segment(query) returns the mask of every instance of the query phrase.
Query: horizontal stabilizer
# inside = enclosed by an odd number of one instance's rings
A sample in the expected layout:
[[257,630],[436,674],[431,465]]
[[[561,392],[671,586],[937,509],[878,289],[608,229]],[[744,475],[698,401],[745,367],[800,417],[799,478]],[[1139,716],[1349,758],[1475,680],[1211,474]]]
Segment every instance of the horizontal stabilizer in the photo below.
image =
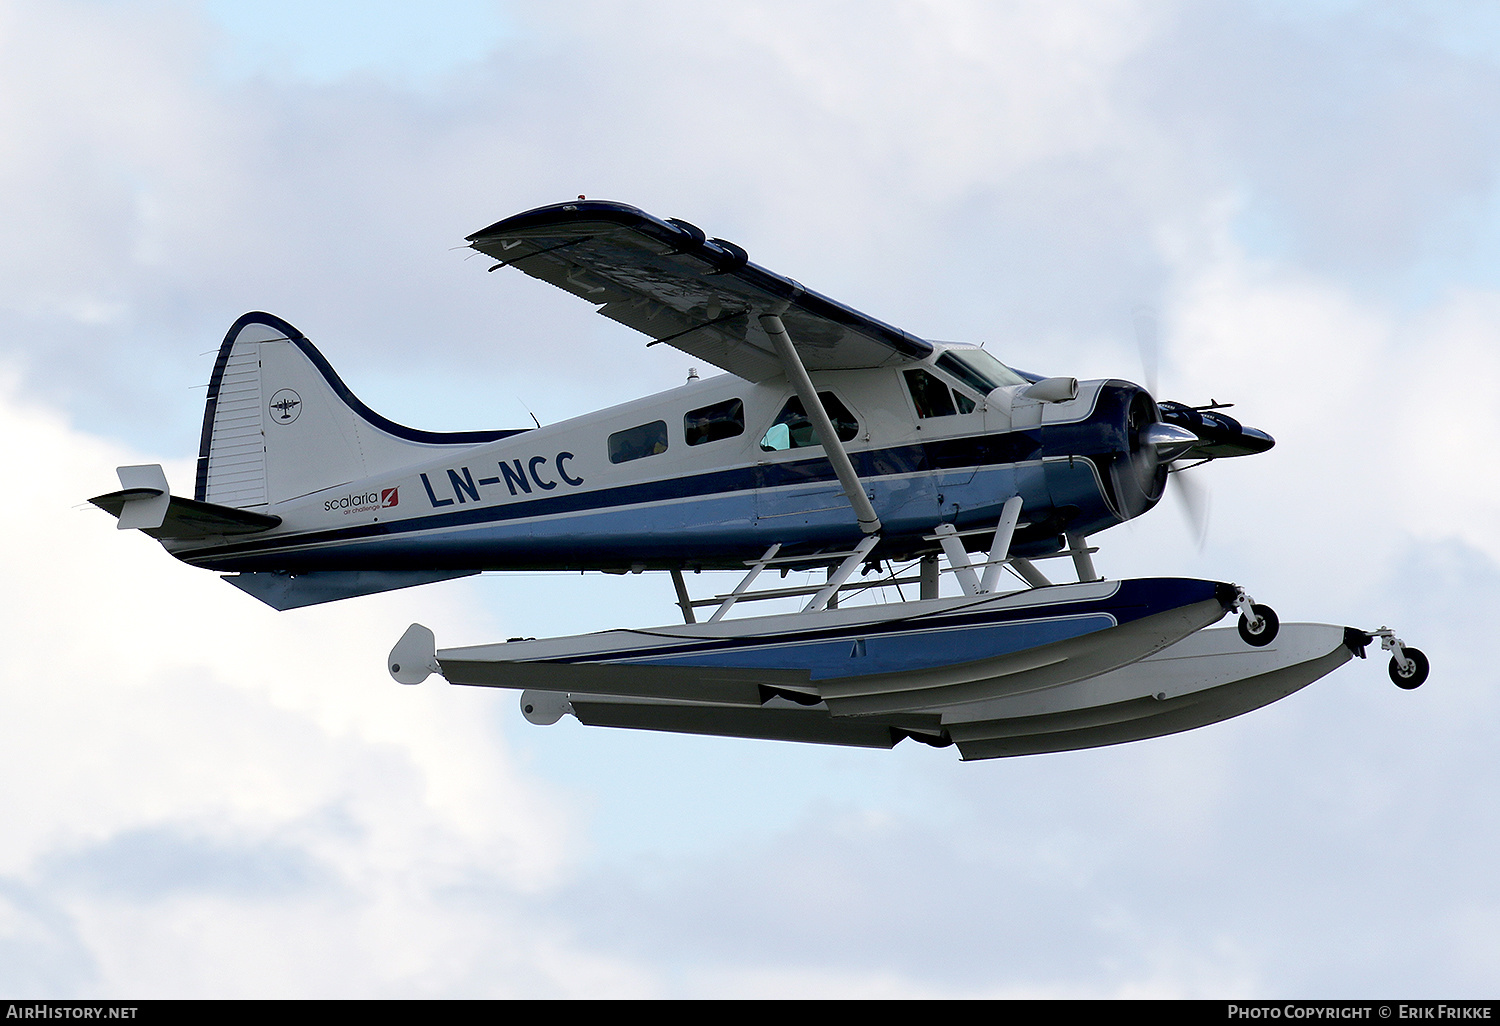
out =
[[[197,501],[177,496],[168,496],[167,508],[157,527],[140,526],[146,534],[158,539],[197,540],[209,537],[263,532],[279,525],[282,518]],[[126,489],[90,498],[90,502],[121,519],[120,527],[124,529],[141,525],[127,522],[127,517],[133,514],[143,498],[160,494],[148,489]]]
[[257,533],[272,529],[282,522],[280,517],[171,495],[161,465],[121,467],[117,469],[122,488],[117,491],[93,497],[89,501],[119,519],[118,527],[123,530],[137,528],[159,540],[198,540],[211,537]]
[[224,580],[279,611],[297,608],[475,575],[477,570],[441,571],[316,571],[294,575],[282,572],[252,572],[224,576]]

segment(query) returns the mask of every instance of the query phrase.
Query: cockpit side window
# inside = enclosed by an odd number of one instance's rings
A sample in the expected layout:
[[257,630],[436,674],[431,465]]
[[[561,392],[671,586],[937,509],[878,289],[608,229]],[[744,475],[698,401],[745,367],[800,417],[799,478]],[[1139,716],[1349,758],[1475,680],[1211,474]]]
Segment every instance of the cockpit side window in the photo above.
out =
[[[769,452],[821,445],[799,397],[794,395],[787,402],[760,442],[761,449]],[[818,392],[819,398],[834,427],[837,438],[846,442],[855,438],[859,430],[857,419],[832,392]]]
[[948,386],[925,370],[919,368],[904,371],[905,379],[919,418],[923,419],[955,415],[957,411]]

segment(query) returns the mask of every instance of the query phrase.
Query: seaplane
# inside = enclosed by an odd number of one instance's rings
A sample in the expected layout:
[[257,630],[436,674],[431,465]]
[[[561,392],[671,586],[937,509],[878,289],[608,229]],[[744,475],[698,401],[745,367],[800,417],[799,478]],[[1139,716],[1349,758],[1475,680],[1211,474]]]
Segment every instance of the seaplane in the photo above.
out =
[[[1095,535],[1151,511],[1183,468],[1267,452],[1273,437],[1224,413],[1225,405],[1160,402],[1134,382],[1037,375],[1012,368],[981,346],[924,340],[749,261],[746,251],[683,220],[658,218],[626,204],[580,199],[507,217],[467,237],[473,251],[590,302],[603,315],[723,371],[659,394],[543,427],[453,433],[412,429],[379,416],[353,395],[309,338],[278,316],[248,312],[230,326],[211,371],[192,499],[172,494],[161,466],[119,467],[120,489],[90,500],[186,563],[213,571],[254,598],[282,611],[498,570],[670,574],[681,623],[439,650],[432,630],[413,623],[387,657],[390,676],[412,686],[437,673],[452,683],[515,689],[529,721],[549,725],[570,714],[583,724],[889,749],[907,739],[982,759],[1111,745],[1187,730],[1239,715],[1296,692],[1381,640],[1396,684],[1413,689],[1428,677],[1427,659],[1388,629],[1285,623],[1235,583],[1179,578],[1105,580],[1094,569]],[[731,569],[742,577],[720,595],[692,598],[688,578]],[[813,571],[810,584],[756,588],[764,571]],[[741,615],[750,603],[774,598],[801,608],[769,615]],[[1037,563],[1071,561],[1074,580],[1055,583]]]

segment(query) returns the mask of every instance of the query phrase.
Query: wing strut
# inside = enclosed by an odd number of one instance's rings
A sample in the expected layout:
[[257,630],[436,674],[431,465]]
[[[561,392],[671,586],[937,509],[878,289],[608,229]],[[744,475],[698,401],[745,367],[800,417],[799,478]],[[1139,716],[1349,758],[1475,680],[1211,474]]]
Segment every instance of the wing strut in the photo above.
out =
[[984,569],[982,579],[979,584],[979,592],[984,593],[993,593],[998,583],[1004,564],[1007,559],[1023,503],[1020,495],[1009,497],[1004,505],[991,546],[988,562]]
[[880,540],[876,534],[869,534],[861,541],[854,551],[847,556],[837,569],[830,573],[827,583],[804,608],[803,612],[818,611],[828,608],[831,602],[836,600],[839,589],[867,557],[870,551]]
[[678,604],[684,617],[686,624],[692,624],[696,622],[693,606],[680,569],[672,569],[670,573],[678,599]]
[[750,569],[740,583],[711,616],[709,622],[714,623],[722,619],[781,549],[783,543],[777,542],[770,546],[759,560],[750,563]]
[[880,532],[881,523],[861,484],[842,442],[838,437],[779,315],[763,314],[758,318],[773,343],[787,375],[794,387],[857,517],[860,528],[867,536]]

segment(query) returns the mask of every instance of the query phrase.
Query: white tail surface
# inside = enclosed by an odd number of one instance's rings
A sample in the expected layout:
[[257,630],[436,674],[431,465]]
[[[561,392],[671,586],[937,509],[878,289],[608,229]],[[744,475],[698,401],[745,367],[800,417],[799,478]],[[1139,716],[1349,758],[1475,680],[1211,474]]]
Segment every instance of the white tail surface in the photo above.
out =
[[466,448],[514,433],[510,431],[435,433],[402,427],[372,412],[351,393],[313,345],[291,325],[269,314],[253,313],[241,317],[229,330],[216,362],[206,407],[195,499],[238,508],[266,507],[317,491],[404,468],[426,460],[441,449]]

